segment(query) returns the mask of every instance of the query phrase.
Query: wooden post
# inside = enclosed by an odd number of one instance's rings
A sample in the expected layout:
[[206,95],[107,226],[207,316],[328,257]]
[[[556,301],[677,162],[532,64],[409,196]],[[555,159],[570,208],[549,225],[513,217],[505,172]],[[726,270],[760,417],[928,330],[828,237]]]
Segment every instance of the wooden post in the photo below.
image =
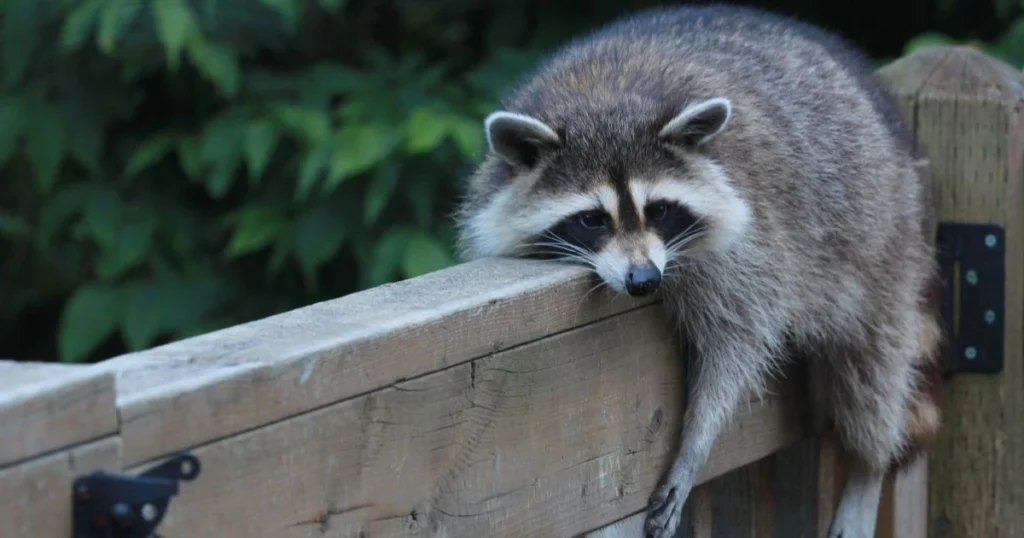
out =
[[920,50],[885,67],[879,72],[893,86],[931,164],[940,220],[968,223],[992,223],[1005,227],[1006,266],[1005,271],[1005,366],[1001,374],[956,374],[948,381],[944,393],[944,428],[928,462],[928,535],[940,538],[1018,538],[1024,535],[1024,327],[1024,181],[1024,129],[1022,111],[1024,104],[1024,82],[1021,71],[969,47],[936,47]]

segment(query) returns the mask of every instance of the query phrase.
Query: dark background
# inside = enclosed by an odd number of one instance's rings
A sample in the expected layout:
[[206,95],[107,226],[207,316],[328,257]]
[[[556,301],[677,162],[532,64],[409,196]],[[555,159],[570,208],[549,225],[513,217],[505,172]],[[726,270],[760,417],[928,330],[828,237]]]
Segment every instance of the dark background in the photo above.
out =
[[[0,9],[0,357],[27,360],[93,361],[250,320],[452,264],[450,212],[462,179],[481,154],[481,121],[511,82],[545,52],[566,39],[630,11],[667,2],[510,2],[398,0],[5,0]],[[1024,27],[1020,0],[912,0],[862,1],[781,0],[752,3],[822,25],[855,42],[880,64],[927,43],[969,42],[1019,67],[1024,61]]]

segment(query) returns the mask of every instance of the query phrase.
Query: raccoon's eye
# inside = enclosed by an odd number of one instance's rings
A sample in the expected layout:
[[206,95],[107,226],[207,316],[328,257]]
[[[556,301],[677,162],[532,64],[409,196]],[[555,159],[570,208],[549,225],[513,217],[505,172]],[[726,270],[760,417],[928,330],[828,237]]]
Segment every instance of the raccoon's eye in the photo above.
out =
[[606,219],[603,213],[596,211],[588,211],[578,215],[577,220],[584,228],[593,229],[603,228],[606,224]]
[[647,206],[645,210],[647,219],[651,221],[659,221],[665,218],[668,214],[669,209],[667,204],[663,202],[657,202]]

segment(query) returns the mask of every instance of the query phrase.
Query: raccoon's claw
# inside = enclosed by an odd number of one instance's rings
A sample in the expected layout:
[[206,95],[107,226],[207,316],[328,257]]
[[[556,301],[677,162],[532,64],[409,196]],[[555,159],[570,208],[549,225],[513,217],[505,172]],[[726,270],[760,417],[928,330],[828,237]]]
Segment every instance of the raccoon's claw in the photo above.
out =
[[681,522],[682,508],[686,498],[675,485],[666,484],[657,489],[649,499],[647,517],[645,524],[645,538],[672,538],[676,533]]

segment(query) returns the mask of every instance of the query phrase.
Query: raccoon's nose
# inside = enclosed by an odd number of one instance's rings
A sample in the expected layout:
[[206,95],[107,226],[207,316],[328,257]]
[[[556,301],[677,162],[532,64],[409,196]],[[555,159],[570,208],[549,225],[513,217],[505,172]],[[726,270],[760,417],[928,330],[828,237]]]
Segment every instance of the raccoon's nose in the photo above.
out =
[[648,262],[641,265],[632,265],[628,272],[625,284],[626,290],[631,296],[638,297],[646,296],[654,292],[659,286],[661,279],[661,274],[657,267]]

